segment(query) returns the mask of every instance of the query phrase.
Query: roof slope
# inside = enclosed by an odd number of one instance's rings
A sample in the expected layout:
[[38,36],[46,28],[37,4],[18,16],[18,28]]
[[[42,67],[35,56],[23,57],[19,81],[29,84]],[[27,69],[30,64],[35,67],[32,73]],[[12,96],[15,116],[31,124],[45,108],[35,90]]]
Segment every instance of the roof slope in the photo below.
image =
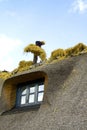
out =
[[1,91],[4,81],[4,80],[0,78],[0,97],[1,95]]
[[85,54],[78,56],[74,57],[58,62],[59,63],[49,64],[49,65],[38,68],[36,71],[41,71],[39,70],[46,72],[48,76],[48,83],[43,104],[41,105],[39,109],[35,111],[33,110],[26,112],[16,113],[9,115],[10,114],[6,115],[0,116],[0,130],[5,130],[3,129],[10,130],[57,130],[87,130],[87,54]]

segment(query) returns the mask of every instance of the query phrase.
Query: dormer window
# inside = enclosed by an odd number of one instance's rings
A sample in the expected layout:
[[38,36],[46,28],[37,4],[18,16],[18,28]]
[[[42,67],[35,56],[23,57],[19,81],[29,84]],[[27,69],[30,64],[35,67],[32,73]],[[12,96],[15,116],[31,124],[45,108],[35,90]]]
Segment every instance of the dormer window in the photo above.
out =
[[17,93],[17,106],[21,107],[26,106],[30,106],[39,104],[43,101],[44,91],[44,85],[43,81],[32,81],[31,83],[21,84],[19,85]]

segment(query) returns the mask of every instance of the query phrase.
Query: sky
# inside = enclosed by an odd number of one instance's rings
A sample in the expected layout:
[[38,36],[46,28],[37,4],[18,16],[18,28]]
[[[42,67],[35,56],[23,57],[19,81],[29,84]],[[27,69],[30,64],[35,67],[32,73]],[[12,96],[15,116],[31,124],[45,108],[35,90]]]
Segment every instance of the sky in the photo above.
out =
[[0,70],[4,70],[11,71],[18,67],[19,62],[22,60],[32,60],[33,56],[33,55],[29,53],[29,54],[24,53],[24,49],[27,45],[31,43],[35,44],[35,41],[39,40],[41,41],[45,41],[46,44],[42,47],[44,48],[47,54],[47,58],[49,58],[51,54],[52,51],[56,49],[61,48],[65,49],[73,46],[80,42],[81,42],[87,45],[87,0],[0,0]]

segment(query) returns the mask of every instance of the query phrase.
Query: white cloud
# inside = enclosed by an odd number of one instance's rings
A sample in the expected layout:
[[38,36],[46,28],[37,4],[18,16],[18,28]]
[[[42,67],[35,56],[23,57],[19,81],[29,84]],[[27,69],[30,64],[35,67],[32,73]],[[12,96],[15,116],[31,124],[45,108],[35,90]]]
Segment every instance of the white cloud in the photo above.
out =
[[0,70],[4,70],[5,69],[9,71],[10,71],[15,67],[15,63],[14,63],[16,59],[17,57],[18,59],[18,55],[17,54],[15,58],[15,55],[12,54],[19,53],[15,51],[19,51],[19,47],[20,49],[22,45],[22,42],[21,41],[17,39],[13,39],[5,35],[1,34],[0,37]]
[[15,65],[14,58],[11,57],[11,56],[7,56],[3,58],[4,59],[0,61],[0,68],[1,72],[3,70],[11,71],[17,67],[13,66]]
[[75,12],[84,13],[87,11],[87,0],[74,0],[74,1],[71,7],[70,12],[74,12],[75,14]]

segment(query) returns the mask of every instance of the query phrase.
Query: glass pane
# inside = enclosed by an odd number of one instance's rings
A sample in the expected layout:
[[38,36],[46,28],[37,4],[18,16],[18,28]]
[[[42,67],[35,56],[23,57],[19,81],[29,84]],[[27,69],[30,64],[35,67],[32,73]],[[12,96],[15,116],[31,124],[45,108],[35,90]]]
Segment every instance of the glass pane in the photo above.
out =
[[39,91],[44,91],[44,85],[40,85],[39,88],[38,92]]
[[35,87],[31,87],[30,89],[30,93],[34,93],[35,91]]
[[21,96],[21,105],[24,104],[26,104],[26,96]]
[[34,94],[33,94],[29,96],[29,103],[34,103]]
[[44,93],[38,93],[38,101],[43,101],[43,97]]
[[25,87],[22,88],[22,94],[21,92],[22,95],[26,94],[27,90],[27,88]]

